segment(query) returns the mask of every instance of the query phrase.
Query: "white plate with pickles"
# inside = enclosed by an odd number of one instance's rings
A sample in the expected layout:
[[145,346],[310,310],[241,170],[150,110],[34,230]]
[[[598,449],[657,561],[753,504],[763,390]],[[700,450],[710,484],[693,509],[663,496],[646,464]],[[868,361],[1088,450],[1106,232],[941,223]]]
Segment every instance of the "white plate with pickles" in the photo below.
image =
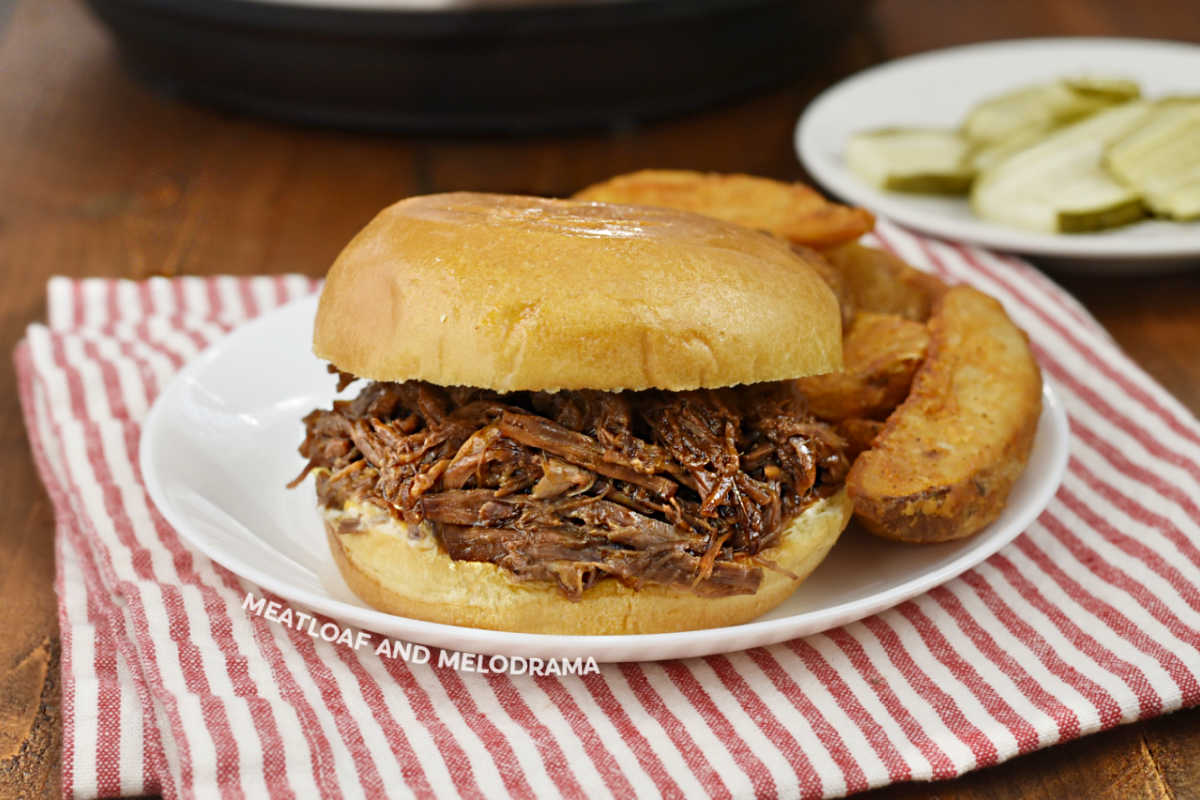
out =
[[1200,265],[1200,45],[1133,39],[1066,38],[1015,40],[957,47],[900,59],[861,72],[828,89],[810,104],[797,125],[794,144],[809,174],[831,192],[900,223],[937,236],[1112,272],[1131,272]]

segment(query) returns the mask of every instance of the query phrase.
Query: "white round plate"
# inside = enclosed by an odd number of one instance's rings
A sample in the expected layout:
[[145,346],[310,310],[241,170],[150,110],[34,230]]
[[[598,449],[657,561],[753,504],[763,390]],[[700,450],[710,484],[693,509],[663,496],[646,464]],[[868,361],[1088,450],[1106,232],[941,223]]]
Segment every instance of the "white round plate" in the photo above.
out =
[[309,349],[316,297],[299,301],[249,323],[212,346],[182,370],[157,399],[145,423],[140,446],[141,469],[151,498],[182,537],[213,560],[283,598],[354,626],[402,640],[468,652],[544,657],[593,657],[599,662],[666,659],[730,651],[787,640],[860,619],[943,583],[991,555],[1027,527],[1049,501],[1060,481],[1067,460],[1068,428],[1062,405],[1048,386],[1032,456],[1001,518],[975,537],[958,542],[915,548],[849,530],[819,567],[783,605],[751,623],[724,628],[667,634],[589,637],[519,634],[445,625],[391,615],[369,608],[349,591],[334,565],[317,512],[311,479],[294,491],[284,487],[304,466],[296,448],[303,437],[302,417],[314,407],[327,407],[334,396],[333,378]]
[[1093,75],[1127,77],[1138,81],[1146,97],[1185,93],[1200,96],[1200,46],[1166,41],[1095,38],[1056,38],[1005,41],[956,47],[912,56],[873,67],[843,80],[818,96],[800,117],[794,137],[799,158],[810,174],[831,193],[904,225],[944,238],[969,242],[1011,252],[1084,262],[1102,271],[1144,271],[1147,260],[1178,262],[1177,267],[1200,261],[1200,222],[1145,221],[1103,232],[1080,234],[1043,234],[995,224],[974,216],[963,198],[888,192],[862,181],[847,168],[843,156],[848,138],[855,132],[889,126],[958,127],[973,104],[1004,91],[1065,76]]

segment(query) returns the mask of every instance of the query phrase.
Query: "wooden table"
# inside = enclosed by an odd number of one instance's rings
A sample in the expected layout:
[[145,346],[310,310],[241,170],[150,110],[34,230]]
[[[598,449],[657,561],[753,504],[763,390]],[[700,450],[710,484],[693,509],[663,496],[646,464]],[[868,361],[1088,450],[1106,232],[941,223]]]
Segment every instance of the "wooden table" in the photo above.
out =
[[[75,1],[29,0],[18,5],[0,38],[0,350],[11,352],[25,325],[44,316],[44,283],[51,274],[142,277],[154,274],[301,272],[321,275],[339,248],[379,208],[403,195],[462,188],[560,195],[615,173],[651,166],[752,172],[782,178],[802,177],[790,143],[795,118],[817,90],[849,72],[889,58],[951,44],[1015,36],[1069,34],[1153,36],[1200,40],[1200,15],[1189,0],[1131,3],[1120,0],[936,0],[879,0],[865,24],[840,47],[833,62],[787,88],[717,109],[619,134],[466,140],[372,136],[288,127],[196,108],[151,94],[121,71],[108,36]],[[0,377],[0,797],[56,794],[61,733],[58,707],[58,639],[53,590],[52,515],[28,453],[11,369]],[[874,797],[1200,797],[1200,708],[1057,746],[944,784],[892,786]],[[1200,271],[1168,277],[1130,279],[1065,276],[1061,277],[1129,352],[1194,412],[1200,412]]]

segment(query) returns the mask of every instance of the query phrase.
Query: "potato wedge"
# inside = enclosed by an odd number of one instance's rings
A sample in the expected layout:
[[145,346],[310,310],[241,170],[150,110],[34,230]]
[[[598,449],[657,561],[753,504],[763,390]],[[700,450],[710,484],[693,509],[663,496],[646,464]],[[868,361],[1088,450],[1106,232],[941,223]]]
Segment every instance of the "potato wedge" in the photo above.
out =
[[854,242],[823,251],[826,260],[841,274],[843,304],[857,311],[896,315],[906,319],[923,322],[928,318],[935,301],[947,288],[946,284],[933,275],[914,268],[889,252]]
[[843,371],[799,379],[797,385],[808,399],[810,411],[819,418],[830,421],[839,421],[851,418],[884,418],[907,397],[914,374],[925,357],[929,336],[925,325],[899,316],[860,312],[855,317],[843,339]]
[[1024,333],[1012,323],[999,302],[972,288],[959,286],[947,290],[936,305],[929,323],[931,338],[928,354],[915,376],[909,396],[890,417],[870,449],[858,456],[846,481],[858,516],[872,532],[887,538],[913,542],[937,542],[964,537],[976,532],[997,517],[1028,458],[1041,408],[1041,375]]
[[864,451],[869,449],[883,428],[885,423],[879,420],[856,418],[849,418],[836,423],[835,430],[846,442],[846,456],[852,462]]
[[662,206],[700,213],[752,228],[767,231],[797,244],[823,248],[854,240],[874,227],[874,219],[868,211],[831,202],[814,189],[799,183],[787,183],[750,175],[707,173],[683,170],[644,170],[615,177],[588,187],[575,194],[574,199],[638,205]]
[[809,264],[835,295],[841,312],[843,332],[849,330],[854,318],[855,312],[853,304],[849,301],[846,284],[841,271],[830,263],[824,256],[822,252],[806,246],[797,244],[791,244],[792,250]]

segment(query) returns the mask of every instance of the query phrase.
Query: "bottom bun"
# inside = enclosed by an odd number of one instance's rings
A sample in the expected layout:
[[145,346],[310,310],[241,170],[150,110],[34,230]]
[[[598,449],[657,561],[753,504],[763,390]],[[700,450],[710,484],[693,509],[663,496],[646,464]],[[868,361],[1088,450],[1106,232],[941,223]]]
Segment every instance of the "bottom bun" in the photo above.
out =
[[[585,591],[578,601],[566,599],[555,585],[544,581],[518,582],[508,571],[489,562],[454,561],[437,542],[426,524],[413,529],[372,505],[351,505],[344,511],[323,509],[330,548],[342,575],[355,594],[370,605],[388,613],[447,624],[528,633],[591,635],[657,633],[736,625],[755,618],[783,602],[826,555],[848,522],[853,508],[843,490],[808,507],[787,526],[779,544],[760,553],[779,569],[763,568],[763,578],[757,593],[717,597],[700,597],[688,591],[652,584],[635,590],[613,579],[603,580]],[[358,525],[358,530],[339,532]]]

